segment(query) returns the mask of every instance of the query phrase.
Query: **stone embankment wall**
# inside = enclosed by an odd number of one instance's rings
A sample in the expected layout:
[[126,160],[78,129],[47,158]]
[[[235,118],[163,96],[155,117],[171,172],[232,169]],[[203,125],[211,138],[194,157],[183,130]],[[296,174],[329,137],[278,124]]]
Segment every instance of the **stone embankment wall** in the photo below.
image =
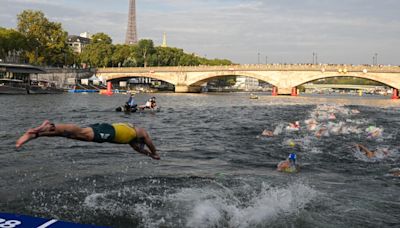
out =
[[45,69],[46,73],[44,74],[31,75],[31,79],[43,80],[55,82],[57,87],[67,89],[71,88],[78,83],[80,83],[80,79],[89,78],[94,75],[94,69],[72,69],[52,68],[47,68]]

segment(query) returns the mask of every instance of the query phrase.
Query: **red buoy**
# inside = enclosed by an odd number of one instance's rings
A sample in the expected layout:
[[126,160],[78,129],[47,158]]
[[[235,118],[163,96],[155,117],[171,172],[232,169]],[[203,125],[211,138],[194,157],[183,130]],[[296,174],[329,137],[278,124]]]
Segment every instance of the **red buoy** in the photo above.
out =
[[394,91],[392,93],[392,97],[390,98],[395,99],[399,99],[398,90],[394,88],[392,91]]
[[277,88],[278,87],[273,86],[272,91],[272,96],[277,96],[278,95]]
[[292,88],[291,96],[297,96],[297,88],[295,87]]

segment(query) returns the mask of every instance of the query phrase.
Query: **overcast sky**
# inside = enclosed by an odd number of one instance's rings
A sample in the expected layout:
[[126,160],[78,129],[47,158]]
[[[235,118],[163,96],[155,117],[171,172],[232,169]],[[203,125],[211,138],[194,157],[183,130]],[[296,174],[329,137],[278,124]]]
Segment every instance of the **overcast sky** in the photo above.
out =
[[[184,49],[188,53],[193,53],[210,58],[226,58],[238,63],[262,63],[298,63],[313,62],[313,52],[317,53],[319,62],[326,63],[371,64],[374,53],[378,53],[378,63],[383,64],[400,65],[400,0],[206,0],[136,0],[137,6],[138,39],[150,38],[159,46],[162,42],[162,34],[166,32],[168,45]],[[70,35],[87,31],[91,33],[104,32],[110,35],[115,43],[123,43],[125,38],[129,0],[0,0],[0,27],[16,28],[16,15],[25,9],[42,10],[51,21],[61,22]]]

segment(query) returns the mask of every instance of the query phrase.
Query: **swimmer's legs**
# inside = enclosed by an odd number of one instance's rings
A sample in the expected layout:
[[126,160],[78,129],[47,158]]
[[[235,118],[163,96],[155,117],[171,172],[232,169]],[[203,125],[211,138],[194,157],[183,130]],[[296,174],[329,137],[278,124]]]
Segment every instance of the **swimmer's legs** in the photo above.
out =
[[16,141],[16,148],[20,148],[21,146],[29,141],[38,137],[64,137],[84,141],[93,141],[94,135],[92,128],[82,128],[77,125],[73,124],[62,124],[54,125],[48,121],[44,121],[40,126],[36,128],[30,129]]

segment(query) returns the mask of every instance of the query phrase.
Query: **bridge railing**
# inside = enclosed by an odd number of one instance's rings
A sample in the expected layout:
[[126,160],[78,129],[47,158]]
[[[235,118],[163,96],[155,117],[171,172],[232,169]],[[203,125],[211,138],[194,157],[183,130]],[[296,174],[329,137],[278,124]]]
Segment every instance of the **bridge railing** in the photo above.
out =
[[166,67],[132,67],[105,68],[101,68],[97,69],[97,72],[102,73],[125,73],[132,72],[143,73],[166,72],[193,72],[216,71],[319,71],[338,72],[342,73],[347,72],[364,72],[387,73],[400,73],[400,66],[388,66],[382,65],[378,66],[374,65],[352,65],[320,64],[245,64],[243,65],[236,65],[214,66],[188,66]]

